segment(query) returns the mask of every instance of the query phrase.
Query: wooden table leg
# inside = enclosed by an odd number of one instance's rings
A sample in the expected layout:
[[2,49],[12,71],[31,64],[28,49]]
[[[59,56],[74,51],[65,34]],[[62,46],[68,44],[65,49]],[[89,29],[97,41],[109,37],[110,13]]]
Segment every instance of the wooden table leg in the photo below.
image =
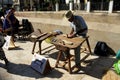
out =
[[69,69],[68,70],[70,74],[72,73],[71,66],[70,56],[70,52],[69,54],[68,59],[68,65]]
[[36,44],[37,41],[35,41],[33,46],[32,53],[33,55],[34,53],[34,52]]
[[[68,70],[71,75],[72,72],[71,67],[70,54],[69,52],[67,59],[68,61]],[[60,49],[57,57],[57,60],[55,66],[56,67],[58,67],[59,61],[61,57],[63,51],[61,50]]]
[[58,67],[59,61],[62,53],[61,49],[58,54],[57,59],[55,66],[56,67]]
[[87,45],[90,53],[85,56],[80,60],[81,62],[85,60],[90,54],[92,54],[91,48],[89,42],[88,38],[90,37],[87,37],[86,40]]
[[92,53],[91,49],[88,38],[86,38],[87,45],[90,53],[91,55]]
[[39,53],[41,56],[41,45],[42,41],[39,41]]

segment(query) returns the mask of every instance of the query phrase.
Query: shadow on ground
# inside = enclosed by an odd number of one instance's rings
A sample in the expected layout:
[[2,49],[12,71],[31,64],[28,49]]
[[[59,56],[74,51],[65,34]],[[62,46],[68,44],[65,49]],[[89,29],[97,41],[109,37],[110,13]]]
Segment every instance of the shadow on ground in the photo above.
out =
[[[110,57],[99,57],[95,58],[86,60],[83,62],[81,63],[86,66],[82,66],[78,71],[72,73],[73,75],[76,74],[86,74],[93,77],[100,79],[102,79],[102,78],[107,71],[111,68],[112,68],[113,65],[115,60],[117,59]],[[58,52],[56,52],[49,55],[49,56],[54,59],[56,59],[58,54]],[[72,67],[72,71],[74,67],[70,66]],[[93,55],[91,56],[95,56],[97,55]]]
[[[102,79],[102,78],[107,71],[111,68],[112,68],[113,64],[116,59],[115,58],[105,57],[101,57],[97,58],[84,61],[84,63],[82,63],[87,65],[85,67],[81,67],[81,68],[82,69],[76,73],[74,74],[86,74],[93,77],[100,79]],[[82,71],[84,72],[79,72]]]
[[[39,78],[43,78],[47,77],[54,78],[58,78],[62,77],[63,73],[58,71],[54,69],[50,70],[52,71],[47,74],[43,75],[34,70],[29,66],[31,65],[21,64],[17,64],[10,62],[7,68],[4,69],[6,69],[8,73],[22,76],[30,77],[38,79]],[[4,64],[0,64],[0,67],[4,68]]]

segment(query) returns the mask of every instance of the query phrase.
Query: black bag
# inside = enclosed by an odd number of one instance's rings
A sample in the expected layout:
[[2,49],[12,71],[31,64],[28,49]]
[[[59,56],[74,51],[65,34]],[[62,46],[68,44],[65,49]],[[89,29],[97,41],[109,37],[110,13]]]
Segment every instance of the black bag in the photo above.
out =
[[28,19],[22,19],[23,30],[26,31],[26,34],[29,34],[33,32],[33,30],[31,22],[30,23]]
[[98,55],[99,56],[105,56],[106,57],[111,55],[115,56],[116,55],[113,49],[108,46],[105,42],[99,41],[98,41],[96,45],[94,50],[94,54]]

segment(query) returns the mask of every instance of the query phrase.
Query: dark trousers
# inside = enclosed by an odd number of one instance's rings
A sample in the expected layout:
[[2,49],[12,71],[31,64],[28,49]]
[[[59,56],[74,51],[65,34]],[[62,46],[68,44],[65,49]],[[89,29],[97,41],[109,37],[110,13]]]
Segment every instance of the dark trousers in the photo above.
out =
[[0,59],[5,61],[5,64],[9,63],[8,62],[7,58],[6,57],[3,49],[1,47],[0,49]]

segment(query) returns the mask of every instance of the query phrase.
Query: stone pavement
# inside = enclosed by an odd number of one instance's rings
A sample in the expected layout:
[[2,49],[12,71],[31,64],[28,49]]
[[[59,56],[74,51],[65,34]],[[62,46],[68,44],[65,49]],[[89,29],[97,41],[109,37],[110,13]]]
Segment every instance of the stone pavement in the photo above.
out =
[[[19,47],[15,49],[9,50],[4,49],[6,56],[10,62],[10,63],[7,69],[4,68],[4,61],[1,61],[0,59],[0,80],[59,80],[57,79],[62,80],[101,80],[105,71],[109,69],[112,65],[115,58],[101,57],[101,58],[97,56],[93,55],[91,55],[87,58],[85,63],[82,63],[82,67],[80,71],[77,73],[70,74],[65,70],[61,68],[54,68],[57,56],[57,50],[54,49],[54,50],[48,52],[41,56],[44,56],[48,58],[50,63],[51,67],[53,67],[52,71],[45,75],[42,75],[31,68],[30,66],[32,58],[32,53],[31,55],[33,44],[33,42],[27,41],[17,40],[15,43],[15,45],[19,46]],[[52,45],[45,42],[42,43],[42,48]],[[36,51],[38,50],[38,46],[36,46]],[[82,54],[81,58],[82,57],[86,54]],[[71,63],[74,64],[74,63],[75,62]],[[43,51],[42,53],[44,53]]]

